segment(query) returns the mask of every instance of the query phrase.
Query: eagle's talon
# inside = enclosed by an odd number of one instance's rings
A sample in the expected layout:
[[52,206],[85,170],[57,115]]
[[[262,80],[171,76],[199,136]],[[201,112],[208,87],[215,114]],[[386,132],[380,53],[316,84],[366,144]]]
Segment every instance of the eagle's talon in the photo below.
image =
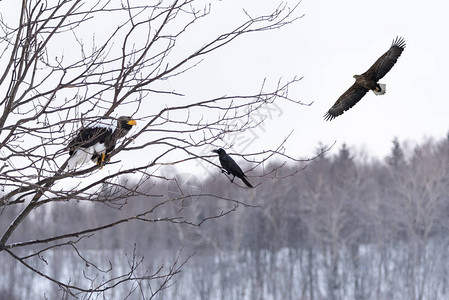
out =
[[102,169],[105,164],[109,162],[109,155],[108,157],[105,153],[101,153],[97,160],[97,165],[101,167],[99,168]]

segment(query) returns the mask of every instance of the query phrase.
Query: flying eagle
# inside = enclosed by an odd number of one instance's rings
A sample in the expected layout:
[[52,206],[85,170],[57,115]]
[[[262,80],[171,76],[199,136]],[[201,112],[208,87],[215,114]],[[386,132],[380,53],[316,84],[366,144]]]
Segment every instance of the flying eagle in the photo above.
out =
[[108,154],[115,149],[117,140],[125,136],[136,122],[130,117],[122,116],[117,119],[117,126],[114,131],[113,128],[100,125],[83,128],[79,131],[77,135],[68,145],[70,157],[68,163],[68,168],[73,169],[86,163],[91,160],[102,168],[108,160]]
[[383,95],[386,90],[386,85],[377,82],[388,73],[397,61],[406,46],[405,40],[401,37],[397,37],[393,42],[389,50],[385,53],[364,73],[360,75],[354,75],[355,83],[343,94],[339,98],[324,116],[324,120],[331,120],[340,115],[352,107],[371,89],[376,95]]
[[216,150],[212,150],[212,152],[217,153],[219,156],[219,160],[221,165],[225,171],[229,174],[233,175],[234,176],[231,180],[232,183],[236,176],[237,177],[241,179],[245,184],[247,186],[251,188],[253,187],[249,181],[247,180],[246,176],[241,169],[233,159],[228,155],[224,149],[220,148]]

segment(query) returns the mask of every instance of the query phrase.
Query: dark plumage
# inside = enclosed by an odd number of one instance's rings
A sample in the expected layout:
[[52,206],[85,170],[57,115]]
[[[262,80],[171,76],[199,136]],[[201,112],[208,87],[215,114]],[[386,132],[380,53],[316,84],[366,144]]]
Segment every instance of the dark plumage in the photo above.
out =
[[385,93],[385,85],[377,82],[386,75],[390,71],[405,48],[406,44],[404,38],[397,37],[393,42],[389,50],[384,54],[364,73],[360,75],[354,75],[356,82],[342,95],[339,98],[324,116],[324,120],[331,120],[340,115],[352,107],[371,89],[376,95],[381,95]]
[[220,148],[216,150],[212,150],[212,152],[217,153],[219,156],[219,160],[221,165],[225,171],[229,174],[234,175],[230,182],[233,182],[234,178],[237,177],[241,179],[245,184],[247,186],[251,188],[253,187],[249,181],[247,179],[245,175],[241,169],[233,159],[226,153],[224,149]]
[[68,168],[73,169],[79,165],[82,165],[91,160],[102,167],[107,161],[108,154],[115,149],[117,140],[125,136],[136,122],[136,121],[129,117],[122,116],[117,119],[117,126],[114,131],[112,128],[98,126],[83,128],[79,131],[77,135],[68,145],[70,157],[68,163]]

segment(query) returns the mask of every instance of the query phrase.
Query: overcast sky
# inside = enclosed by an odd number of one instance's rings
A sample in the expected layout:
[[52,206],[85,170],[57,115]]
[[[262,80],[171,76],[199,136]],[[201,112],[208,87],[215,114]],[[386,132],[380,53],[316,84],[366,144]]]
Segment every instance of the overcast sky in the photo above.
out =
[[[241,94],[253,94],[259,90],[265,78],[268,86],[276,84],[281,77],[284,82],[295,77],[304,77],[301,81],[290,88],[290,97],[312,105],[302,106],[284,101],[277,102],[277,106],[270,108],[268,117],[261,127],[245,134],[246,140],[251,139],[251,146],[235,144],[234,151],[247,153],[276,148],[291,131],[287,146],[288,155],[304,158],[312,156],[320,143],[327,145],[337,142],[331,152],[336,153],[343,143],[355,150],[360,159],[364,156],[382,158],[390,153],[393,138],[412,145],[428,138],[440,139],[445,137],[449,130],[449,101],[446,96],[449,44],[446,32],[449,25],[447,14],[449,6],[445,1],[389,0],[366,1],[354,0],[303,0],[298,6],[294,15],[301,18],[292,24],[274,31],[244,35],[208,56],[198,66],[179,76],[166,80],[167,87],[184,94],[188,98],[199,101],[224,95]],[[177,44],[188,53],[218,33],[224,32],[247,20],[243,7],[252,16],[271,12],[282,2],[277,0],[213,0],[210,15],[198,21],[185,35],[187,39]],[[344,91],[354,83],[353,75],[365,72],[377,58],[387,51],[396,36],[402,36],[408,45],[396,65],[380,82],[387,84],[387,93],[380,97],[370,92],[353,108],[332,121],[325,122],[322,117]],[[101,22],[95,29],[96,36],[100,35],[107,22]],[[17,6],[13,0],[2,1],[2,7]],[[66,55],[71,50],[62,46]],[[296,1],[289,1],[291,7],[295,6]],[[127,113],[118,110],[118,116]]]
[[[235,91],[256,89],[265,77],[273,83],[281,77],[287,80],[296,76],[305,78],[290,90],[290,96],[295,99],[313,103],[309,108],[280,102],[279,113],[275,113],[260,131],[259,140],[253,143],[251,151],[280,142],[290,131],[294,130],[287,145],[288,151],[298,157],[310,156],[319,143],[332,144],[335,140],[334,153],[345,143],[356,151],[380,158],[388,155],[395,137],[412,145],[428,138],[442,139],[449,130],[449,101],[446,96],[449,45],[446,32],[449,27],[448,4],[444,1],[401,1],[382,0],[376,1],[344,0],[303,0],[297,9],[296,16],[305,15],[293,24],[276,31],[242,37],[210,57],[188,76],[195,95],[214,93],[230,94]],[[353,75],[365,72],[390,46],[396,36],[403,36],[408,45],[395,66],[380,82],[387,84],[387,93],[380,97],[370,92],[354,107],[333,121],[325,122],[322,117],[338,98],[354,82]],[[249,12],[262,12],[274,7],[279,1],[263,0],[240,1],[227,0],[214,2],[214,26],[225,26],[231,16],[236,19],[243,4]]]

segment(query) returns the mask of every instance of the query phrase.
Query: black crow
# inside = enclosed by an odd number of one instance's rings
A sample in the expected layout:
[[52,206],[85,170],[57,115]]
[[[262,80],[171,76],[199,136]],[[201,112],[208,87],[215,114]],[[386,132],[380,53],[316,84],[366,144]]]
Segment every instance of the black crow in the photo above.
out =
[[234,178],[237,177],[241,179],[245,184],[247,186],[251,188],[253,187],[249,181],[247,179],[245,175],[241,169],[233,159],[226,153],[224,149],[220,148],[216,150],[212,150],[212,152],[217,153],[219,156],[220,163],[223,168],[228,174],[232,174],[234,176],[231,180],[231,182],[233,182]]

